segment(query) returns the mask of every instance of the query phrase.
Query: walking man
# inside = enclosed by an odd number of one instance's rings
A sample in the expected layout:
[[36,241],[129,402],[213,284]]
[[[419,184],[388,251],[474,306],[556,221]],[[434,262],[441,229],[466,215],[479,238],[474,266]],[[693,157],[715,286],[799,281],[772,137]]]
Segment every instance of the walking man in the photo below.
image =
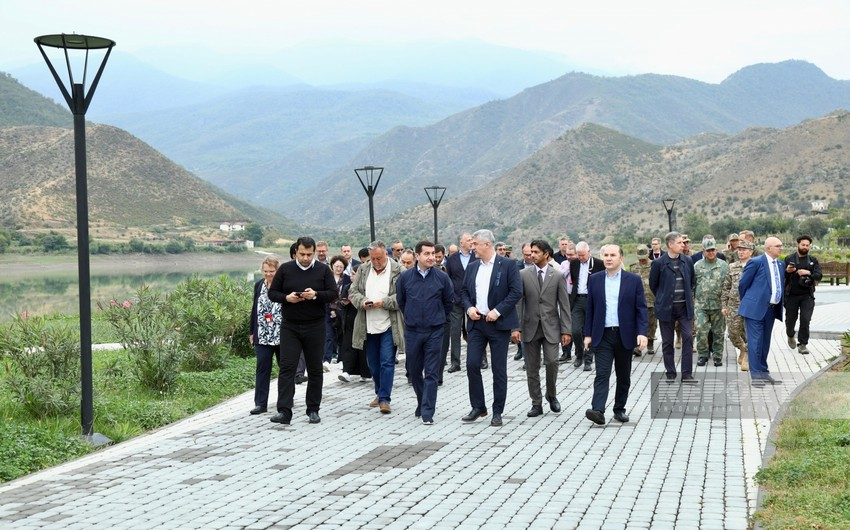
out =
[[726,320],[722,312],[721,298],[723,282],[728,270],[728,265],[725,260],[719,258],[715,239],[707,236],[702,241],[703,251],[703,259],[698,260],[694,265],[695,281],[695,316],[697,339],[698,366],[705,366],[708,361],[709,355],[713,354],[714,366],[718,367],[722,366],[723,354],[724,349]]
[[524,268],[520,273],[523,289],[523,297],[517,305],[521,330],[513,332],[512,336],[515,341],[523,340],[526,360],[527,383],[532,405],[526,416],[535,417],[543,415],[540,379],[541,351],[546,377],[546,399],[552,412],[560,413],[561,407],[556,395],[558,368],[559,345],[567,345],[571,339],[572,324],[568,294],[560,270],[550,264],[552,249],[546,241],[536,240],[531,242],[531,251],[536,266]]
[[723,284],[721,297],[722,311],[727,320],[728,336],[733,345],[740,350],[737,361],[740,366],[741,371],[749,371],[749,365],[746,333],[744,319],[738,313],[740,302],[740,297],[738,291],[738,286],[743,269],[747,262],[752,257],[754,246],[748,241],[741,241],[736,248],[737,260],[729,265]]
[[296,242],[296,256],[294,260],[285,263],[279,267],[268,290],[270,301],[281,303],[285,317],[282,323],[280,341],[281,364],[278,380],[278,391],[277,414],[270,419],[274,423],[290,424],[292,416],[296,368],[303,350],[307,370],[306,411],[311,424],[320,423],[319,410],[322,396],[323,376],[322,360],[326,335],[325,317],[326,313],[325,306],[337,298],[338,292],[331,268],[315,260],[317,245],[311,237],[300,237]]
[[461,293],[467,267],[477,259],[474,251],[471,246],[472,242],[472,236],[465,232],[458,238],[459,246],[458,251],[450,254],[446,260],[446,271],[452,281],[454,289],[454,307],[450,319],[451,334],[450,339],[450,350],[451,364],[447,371],[451,373],[460,371],[461,340],[465,321],[465,317]]
[[435,245],[429,241],[420,241],[415,248],[417,263],[400,275],[397,284],[397,301],[404,318],[405,334],[405,344],[409,374],[417,400],[415,416],[420,417],[424,425],[432,425],[436,403],[438,382],[441,378],[442,366],[441,350],[445,325],[453,307],[453,287],[447,274],[435,267]]
[[396,293],[397,281],[402,269],[397,261],[389,259],[385,243],[377,239],[369,245],[369,262],[361,264],[350,288],[349,297],[352,307],[359,308],[354,325],[352,348],[366,350],[368,366],[373,378],[376,396],[368,406],[379,408],[381,413],[388,415],[391,411],[391,397],[395,368],[394,345],[399,349],[404,349],[403,319],[397,303]]
[[573,327],[572,334],[575,344],[575,356],[574,367],[578,368],[584,365],[584,371],[592,371],[592,351],[584,349],[584,342],[582,338],[586,311],[587,287],[587,280],[590,274],[604,270],[604,266],[602,262],[591,257],[590,247],[587,242],[581,241],[575,245],[577,258],[569,262],[570,280],[572,284],[572,291],[570,295],[570,301],[572,313],[572,323]]
[[690,257],[681,253],[684,246],[682,235],[675,231],[668,233],[665,237],[667,252],[660,257],[652,261],[649,283],[651,290],[655,296],[655,313],[661,328],[663,357],[667,379],[671,381],[676,379],[676,371],[674,351],[674,325],[679,322],[682,339],[682,348],[681,363],[682,381],[687,382],[695,381],[692,374],[693,364],[693,330],[694,308],[693,296],[694,282],[694,271],[692,262]]
[[520,328],[515,306],[522,296],[522,287],[516,263],[511,259],[496,255],[493,245],[494,239],[491,230],[478,230],[473,234],[471,249],[476,252],[479,259],[471,263],[467,269],[461,292],[464,310],[468,318],[467,373],[471,409],[470,413],[461,419],[465,422],[471,422],[488,415],[485,399],[482,377],[480,372],[482,360],[489,345],[491,355],[491,366],[493,374],[493,414],[490,425],[498,427],[502,425],[502,416],[507,394],[507,354],[511,331]]
[[585,348],[593,346],[596,358],[596,371],[591,408],[586,411],[586,417],[598,425],[605,425],[604,413],[609,391],[609,382],[613,364],[616,375],[616,388],[613,408],[614,418],[623,423],[630,421],[626,411],[626,403],[630,386],[630,378],[633,350],[637,348],[644,349],[647,344],[648,315],[641,276],[622,270],[623,252],[618,245],[609,244],[601,250],[606,273],[593,275],[589,279],[587,313],[584,331]]
[[743,270],[738,287],[741,300],[739,314],[744,317],[748,342],[749,368],[752,382],[767,382],[773,384],[780,383],[770,376],[767,361],[769,351],[771,334],[775,320],[782,321],[782,305],[785,268],[780,265],[779,256],[783,247],[781,240],[775,237],[767,237],[764,246],[764,253],[749,260]]
[[[649,287],[649,278],[651,267],[651,262],[649,258],[649,249],[644,245],[638,245],[636,252],[639,261],[631,266],[630,271],[640,276],[642,280],[644,288],[644,292],[648,308],[648,320],[649,324],[648,329],[646,354],[655,355],[654,343],[657,332],[657,322],[654,311],[655,297]],[[637,347],[634,351],[634,357],[640,357],[642,353]],[[653,238],[653,243],[659,238]]]
[[[797,238],[797,252],[785,257],[785,292],[786,332],[789,348],[797,347],[800,354],[808,354],[809,327],[815,304],[814,292],[817,284],[822,278],[822,273],[817,258],[808,254],[812,241],[811,236],[802,235]],[[794,332],[799,314],[800,327],[796,342],[794,336]]]

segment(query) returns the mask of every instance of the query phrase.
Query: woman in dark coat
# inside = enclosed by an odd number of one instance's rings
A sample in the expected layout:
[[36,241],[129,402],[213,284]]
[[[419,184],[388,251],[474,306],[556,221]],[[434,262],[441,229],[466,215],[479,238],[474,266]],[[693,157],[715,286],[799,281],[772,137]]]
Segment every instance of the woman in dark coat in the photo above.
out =
[[255,283],[252,308],[250,319],[250,340],[255,349],[256,359],[256,378],[254,400],[255,407],[249,413],[253,415],[267,412],[267,408],[273,357],[277,358],[278,366],[280,366],[280,330],[282,319],[282,309],[281,304],[271,301],[268,297],[268,290],[279,266],[278,258],[271,256],[265,258],[262,264],[262,270],[263,278]]

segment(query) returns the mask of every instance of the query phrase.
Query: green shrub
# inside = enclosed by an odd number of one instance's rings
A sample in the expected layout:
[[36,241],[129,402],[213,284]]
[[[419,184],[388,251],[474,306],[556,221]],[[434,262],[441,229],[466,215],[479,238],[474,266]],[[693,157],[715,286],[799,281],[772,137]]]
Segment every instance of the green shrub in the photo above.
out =
[[80,401],[80,341],[79,334],[66,325],[47,325],[43,317],[30,317],[24,314],[15,316],[10,324],[0,327],[0,351],[5,352],[8,358],[5,367],[7,373],[6,382],[16,399],[33,417],[40,418],[69,413],[77,407]]
[[130,360],[135,374],[139,382],[147,388],[161,392],[167,392],[171,390],[179,374],[181,364],[185,356],[181,343],[180,336],[174,326],[175,318],[167,297],[163,297],[148,286],[142,286],[137,290],[135,302],[127,301],[122,303],[112,300],[108,305],[98,302],[98,306],[106,319],[113,327]]
[[174,325],[179,329],[183,348],[191,355],[186,368],[206,371],[222,367],[229,352],[233,350],[242,355],[241,350],[251,349],[247,342],[251,301],[250,287],[247,282],[237,282],[223,275],[216,279],[203,279],[195,275],[179,284],[168,299],[175,317]]

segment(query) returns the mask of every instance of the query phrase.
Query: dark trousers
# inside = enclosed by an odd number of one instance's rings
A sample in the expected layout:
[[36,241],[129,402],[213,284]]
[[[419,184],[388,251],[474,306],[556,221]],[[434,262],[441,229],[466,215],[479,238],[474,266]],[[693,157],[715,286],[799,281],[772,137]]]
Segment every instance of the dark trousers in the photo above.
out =
[[323,376],[322,360],[326,334],[326,327],[325,318],[304,322],[294,322],[290,320],[285,320],[281,328],[281,363],[278,381],[278,397],[277,408],[278,412],[292,411],[295,388],[295,373],[302,350],[308,378],[305,402],[306,400],[306,412],[319,411],[322,396]]
[[325,362],[332,362],[334,355],[338,355],[335,327],[334,326],[334,319],[332,319],[328,316],[325,321],[326,329],[323,360]]
[[686,303],[673,303],[672,314],[673,319],[669,321],[659,321],[661,330],[662,344],[662,348],[665,370],[668,375],[675,375],[676,371],[674,351],[674,333],[675,323],[679,324],[682,341],[682,352],[681,369],[682,375],[687,375],[692,374],[693,366],[693,321],[688,318],[686,307]]
[[442,368],[439,379],[439,382],[442,383],[442,370],[444,370],[447,365],[448,361],[448,354],[450,341],[451,327],[451,323],[449,318],[443,328],[443,333],[440,352],[442,361]]
[[507,355],[510,336],[510,330],[498,330],[493,323],[489,323],[483,319],[474,321],[468,331],[468,337],[466,367],[469,389],[470,403],[473,408],[486,409],[486,404],[481,371],[481,365],[488,344],[491,355],[490,365],[493,375],[493,413],[503,414],[507,391]]
[[769,310],[763,319],[758,319],[745,318],[745,324],[747,335],[748,357],[750,375],[752,379],[762,379],[768,376],[769,372],[767,364],[767,359],[769,351],[772,329],[774,325],[775,315],[773,310]]
[[594,391],[591,406],[593,410],[604,412],[609,392],[609,383],[613,365],[616,376],[616,386],[613,412],[624,412],[630,387],[630,376],[633,353],[623,345],[618,328],[605,328],[601,342],[594,349],[596,364],[596,373],[594,383]]
[[434,415],[437,396],[437,385],[442,369],[442,360],[440,354],[440,350],[444,333],[444,326],[438,326],[429,330],[419,330],[405,329],[405,347],[410,379],[417,399],[416,414],[422,416],[423,420],[432,420]]
[[799,312],[799,331],[797,334],[797,342],[801,344],[808,344],[809,338],[809,327],[815,304],[815,299],[813,295],[808,293],[800,295],[785,295],[786,325],[786,335],[793,338]]
[[256,374],[254,402],[255,406],[266,408],[268,404],[269,389],[273,358],[277,359],[278,366],[280,367],[280,347],[277,345],[271,345],[255,344],[254,346],[256,357]]
[[460,366],[461,356],[461,344],[463,327],[465,322],[465,313],[462,304],[455,304],[450,315],[450,340],[451,362],[451,366]]
[[[572,324],[572,343],[575,344],[575,354],[578,359],[582,359],[586,362],[592,361],[592,353],[590,349],[585,353],[583,332],[586,315],[587,295],[577,295],[571,310]],[[584,356],[587,352],[587,357]]]
[[371,373],[368,367],[365,350],[353,349],[352,343],[354,324],[357,312],[355,308],[348,306],[343,312],[344,326],[342,340],[340,344],[340,355],[342,358],[343,372],[353,375],[359,375],[362,377],[371,378]]

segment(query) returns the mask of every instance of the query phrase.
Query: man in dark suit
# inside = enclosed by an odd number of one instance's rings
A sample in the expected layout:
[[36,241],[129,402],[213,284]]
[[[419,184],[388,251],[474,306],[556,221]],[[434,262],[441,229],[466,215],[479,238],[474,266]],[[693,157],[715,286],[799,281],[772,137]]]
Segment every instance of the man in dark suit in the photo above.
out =
[[772,384],[780,382],[770,376],[767,364],[771,335],[775,320],[783,321],[783,294],[785,266],[779,257],[783,247],[781,240],[775,237],[768,237],[765,242],[763,254],[749,260],[743,270],[738,286],[741,301],[738,312],[745,320],[747,339],[750,375],[753,382],[768,382]]
[[492,426],[501,426],[507,391],[507,354],[511,331],[520,328],[515,306],[522,296],[522,287],[516,263],[511,259],[496,255],[494,247],[494,238],[491,230],[478,230],[472,236],[472,247],[479,259],[470,263],[466,271],[461,293],[465,313],[468,318],[467,371],[471,408],[470,413],[461,419],[465,422],[472,422],[488,414],[485,399],[481,370],[481,361],[489,344],[493,377],[493,415],[491,421]]
[[695,278],[693,264],[690,257],[682,253],[684,247],[683,236],[677,232],[670,232],[665,237],[667,252],[652,262],[649,281],[650,288],[655,296],[654,310],[661,329],[663,357],[667,379],[673,381],[676,377],[676,371],[674,351],[674,334],[675,322],[679,323],[682,339],[682,351],[681,362],[682,382],[693,382],[693,331],[694,309],[693,292],[695,285]]
[[569,262],[570,270],[570,279],[572,283],[572,291],[570,295],[570,302],[572,313],[572,335],[575,346],[575,357],[574,366],[578,368],[584,364],[584,371],[591,371],[593,356],[591,351],[584,348],[583,341],[583,333],[586,310],[587,286],[587,280],[590,274],[604,270],[604,266],[602,262],[591,257],[590,247],[587,242],[581,241],[575,245],[577,258]]
[[535,240],[531,242],[531,250],[535,265],[523,269],[520,273],[524,295],[517,306],[521,328],[511,334],[516,342],[522,340],[526,354],[527,380],[532,406],[526,416],[535,417],[543,414],[540,380],[541,350],[546,372],[546,398],[553,413],[561,412],[561,407],[556,395],[558,369],[559,344],[565,346],[571,339],[571,318],[569,302],[566,286],[559,267],[550,265],[552,249],[546,241]]
[[464,232],[459,238],[459,247],[458,251],[449,255],[446,259],[446,271],[452,281],[454,289],[454,307],[450,316],[450,336],[451,364],[448,370],[449,373],[460,371],[461,340],[464,322],[464,313],[461,292],[466,270],[470,263],[476,261],[477,257],[471,247],[473,237],[468,233]]
[[586,417],[598,425],[605,424],[604,413],[608,394],[612,363],[616,373],[616,388],[613,409],[615,420],[625,423],[629,421],[625,407],[630,385],[630,376],[633,350],[637,347],[642,350],[647,346],[648,312],[642,281],[639,275],[622,270],[623,252],[619,245],[606,245],[601,251],[606,273],[593,275],[588,279],[587,317],[584,330],[585,348],[593,346],[596,357],[596,373],[591,408],[586,411]]

